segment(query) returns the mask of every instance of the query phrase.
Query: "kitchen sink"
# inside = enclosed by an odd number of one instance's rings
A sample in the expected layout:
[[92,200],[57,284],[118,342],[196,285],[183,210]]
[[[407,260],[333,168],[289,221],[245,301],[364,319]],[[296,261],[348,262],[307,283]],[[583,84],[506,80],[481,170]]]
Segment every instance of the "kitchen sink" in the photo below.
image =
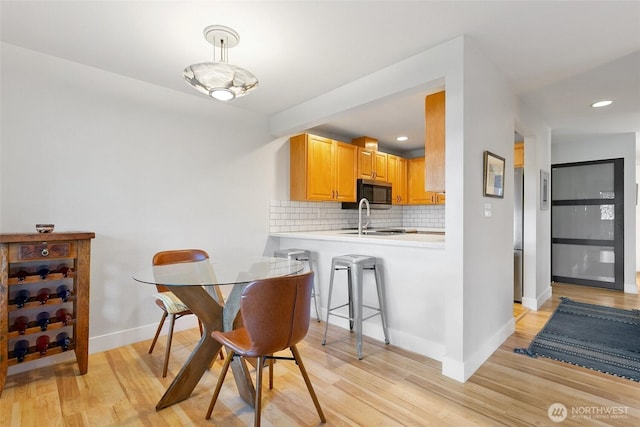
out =
[[[363,230],[362,235],[391,235],[415,233],[419,234],[434,235],[445,235],[445,231],[419,231],[415,229],[409,228],[374,228]],[[358,234],[357,228],[344,228],[344,234]]]
[[[402,228],[381,228],[379,229],[366,229],[362,231],[362,235],[384,235],[401,234],[406,233],[406,230]],[[343,234],[358,234],[358,231],[347,231]],[[356,229],[346,229],[349,230],[358,230]]]

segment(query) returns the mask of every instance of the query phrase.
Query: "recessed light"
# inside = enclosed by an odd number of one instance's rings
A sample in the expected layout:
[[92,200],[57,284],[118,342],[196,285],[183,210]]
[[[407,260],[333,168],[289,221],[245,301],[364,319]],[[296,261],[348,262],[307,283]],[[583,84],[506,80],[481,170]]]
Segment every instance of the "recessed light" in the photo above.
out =
[[604,101],[599,101],[592,104],[591,106],[595,108],[598,108],[607,106],[612,104],[612,101],[610,100],[602,100]]
[[400,136],[395,139],[399,142],[403,142],[408,140],[408,137],[406,136]]

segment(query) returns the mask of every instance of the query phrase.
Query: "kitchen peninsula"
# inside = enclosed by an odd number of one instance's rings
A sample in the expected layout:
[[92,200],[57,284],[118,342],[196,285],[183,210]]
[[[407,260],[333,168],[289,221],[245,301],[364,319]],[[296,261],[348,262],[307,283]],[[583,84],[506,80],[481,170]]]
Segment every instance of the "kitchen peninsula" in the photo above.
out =
[[[377,257],[383,267],[382,272],[386,285],[387,319],[391,344],[442,361],[445,347],[444,308],[446,277],[445,236],[442,229],[419,229],[413,232],[387,234],[359,235],[353,230],[340,230],[285,232],[272,232],[269,237],[274,248],[303,248],[312,251],[317,278],[318,301],[322,319],[326,318],[327,300],[332,257],[347,254],[363,254]],[[363,322],[363,334],[380,341],[384,339],[377,317]],[[376,305],[376,297],[372,274],[365,274],[364,291],[364,304]],[[344,275],[336,275],[333,297],[334,301],[347,301],[347,287],[339,285],[346,282]],[[331,317],[331,324],[339,326],[348,330],[347,320]]]

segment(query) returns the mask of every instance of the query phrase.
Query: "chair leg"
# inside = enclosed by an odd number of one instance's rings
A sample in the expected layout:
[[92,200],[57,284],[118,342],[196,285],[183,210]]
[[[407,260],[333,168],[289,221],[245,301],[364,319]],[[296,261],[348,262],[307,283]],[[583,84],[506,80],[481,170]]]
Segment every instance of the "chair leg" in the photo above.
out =
[[261,402],[262,384],[262,380],[265,357],[262,356],[258,358],[256,370],[255,403],[254,427],[260,427],[261,413]]
[[268,360],[269,376],[269,389],[273,389],[273,359],[269,358]]
[[235,354],[232,350],[228,350],[227,358],[226,359],[221,372],[219,376],[217,384],[209,406],[206,416],[207,420],[211,418],[211,414],[213,409],[216,402],[229,367],[232,360]]
[[203,326],[201,321],[198,317],[198,323],[200,335],[201,337],[203,334]]
[[322,423],[326,423],[326,419],[323,412],[305,368],[302,361],[300,354],[295,345],[292,345],[290,349],[295,360],[299,368],[309,392],[316,408],[319,416]]
[[167,374],[169,357],[170,353],[171,346],[175,320],[177,315],[173,314],[169,318],[169,329],[167,337],[167,342],[165,352],[163,371],[162,377],[165,378]]
[[151,354],[154,348],[158,338],[163,325],[167,316],[167,312],[163,310],[163,314],[162,316],[151,345],[148,354]]

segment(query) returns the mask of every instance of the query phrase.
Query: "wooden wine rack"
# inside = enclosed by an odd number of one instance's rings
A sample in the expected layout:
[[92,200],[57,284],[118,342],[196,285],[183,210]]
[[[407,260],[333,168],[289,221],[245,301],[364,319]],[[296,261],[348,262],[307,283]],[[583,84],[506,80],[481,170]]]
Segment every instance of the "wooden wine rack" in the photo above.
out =
[[[55,338],[58,332],[67,331],[70,339],[67,351],[74,350],[80,374],[86,374],[88,366],[89,309],[90,273],[90,246],[95,234],[91,232],[52,232],[54,233],[0,234],[0,396],[5,384],[9,366],[51,356],[62,352],[63,348],[57,342]],[[22,338],[30,342],[29,349],[23,361],[19,362],[14,352],[14,344]],[[36,338],[44,333],[50,336],[50,342],[45,355],[41,355],[35,346]],[[45,332],[37,323],[35,313],[39,312],[49,312],[50,319]],[[24,314],[29,321],[22,333],[14,325],[13,319]],[[16,296],[19,290],[29,290],[30,296],[21,308],[16,302]],[[37,292],[45,287],[51,291],[47,300],[42,302],[36,298]],[[56,292],[57,287],[66,285],[70,292],[66,300]],[[71,319],[57,319],[56,314],[59,308],[65,308]],[[55,270],[61,265],[69,267],[65,273]],[[47,272],[43,275],[39,274],[39,270],[44,268]]]

